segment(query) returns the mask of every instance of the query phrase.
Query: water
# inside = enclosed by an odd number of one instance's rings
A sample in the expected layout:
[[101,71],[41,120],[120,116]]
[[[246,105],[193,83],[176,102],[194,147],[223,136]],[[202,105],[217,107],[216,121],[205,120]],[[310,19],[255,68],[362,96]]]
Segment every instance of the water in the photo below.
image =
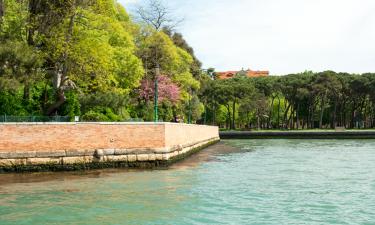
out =
[[85,173],[75,173],[8,175],[0,175],[0,224],[164,224],[375,224],[375,141],[371,140],[356,141],[312,140],[229,140],[209,148],[167,170],[141,171],[108,170]]

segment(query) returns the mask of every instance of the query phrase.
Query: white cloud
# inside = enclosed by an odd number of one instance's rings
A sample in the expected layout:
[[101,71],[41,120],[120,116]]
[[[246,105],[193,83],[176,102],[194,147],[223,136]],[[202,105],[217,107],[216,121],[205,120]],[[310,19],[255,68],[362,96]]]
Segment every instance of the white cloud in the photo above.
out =
[[[239,69],[243,67],[250,67],[254,69],[269,69],[272,73],[279,74],[298,72],[308,69],[319,71],[330,69],[338,71],[359,72],[375,71],[375,46],[373,42],[375,38],[375,1],[368,0],[252,0],[173,0],[165,1],[186,18],[181,30],[189,42],[194,48],[198,56],[203,62],[205,67],[215,67],[219,70]],[[129,4],[129,0],[121,1]]]

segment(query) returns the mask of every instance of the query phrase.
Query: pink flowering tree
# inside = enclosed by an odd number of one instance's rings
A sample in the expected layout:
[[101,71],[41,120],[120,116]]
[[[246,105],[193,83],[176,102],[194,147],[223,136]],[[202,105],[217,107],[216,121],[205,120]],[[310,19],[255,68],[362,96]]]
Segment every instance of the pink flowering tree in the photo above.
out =
[[[170,78],[164,75],[160,75],[158,78],[158,96],[159,102],[168,101],[173,102],[171,103],[176,104],[180,99],[180,89],[175,83],[174,84]],[[150,101],[154,99],[155,89],[155,87],[154,80],[144,79],[141,83],[140,92],[140,96],[141,98],[147,100],[145,101]]]

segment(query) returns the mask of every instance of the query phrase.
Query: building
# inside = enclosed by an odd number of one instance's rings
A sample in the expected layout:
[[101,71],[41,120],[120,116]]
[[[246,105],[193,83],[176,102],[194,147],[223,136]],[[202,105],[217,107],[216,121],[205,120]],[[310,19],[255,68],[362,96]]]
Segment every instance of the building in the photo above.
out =
[[216,73],[217,77],[217,79],[230,79],[237,75],[245,75],[245,76],[250,78],[257,77],[265,77],[270,75],[269,71],[254,71],[249,69],[247,70],[243,70],[243,69],[239,71],[234,71],[218,72]]

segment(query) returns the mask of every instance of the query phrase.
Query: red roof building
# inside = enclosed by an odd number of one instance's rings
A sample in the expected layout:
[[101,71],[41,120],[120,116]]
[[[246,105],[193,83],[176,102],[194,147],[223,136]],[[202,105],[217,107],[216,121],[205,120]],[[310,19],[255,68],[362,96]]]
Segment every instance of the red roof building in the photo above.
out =
[[245,75],[250,78],[258,77],[262,77],[269,76],[269,71],[254,71],[249,69],[247,70],[235,71],[217,72],[217,79],[230,79],[237,75],[237,74],[241,75],[241,74]]

